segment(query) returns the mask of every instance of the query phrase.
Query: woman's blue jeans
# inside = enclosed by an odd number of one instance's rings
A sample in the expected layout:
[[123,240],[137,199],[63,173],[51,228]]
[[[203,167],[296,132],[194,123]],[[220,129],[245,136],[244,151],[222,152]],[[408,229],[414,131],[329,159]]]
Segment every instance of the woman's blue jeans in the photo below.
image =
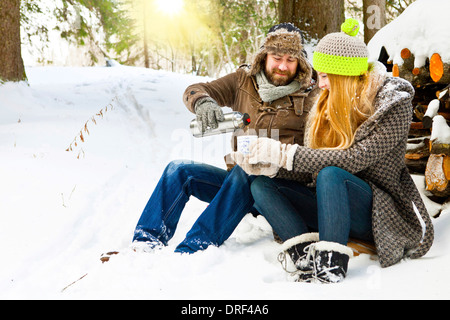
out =
[[246,214],[253,211],[254,200],[251,194],[250,185],[254,178],[246,174],[239,166],[235,166],[230,172],[210,165],[186,161],[173,161],[166,168],[147,204],[137,224],[134,234],[133,241],[149,242],[151,244],[159,244],[166,245],[173,236],[183,210],[190,197],[193,196],[209,204],[188,232],[184,241],[178,245],[175,251],[190,253],[205,249],[210,245],[220,246],[229,237]]
[[284,241],[307,232],[319,232],[320,240],[335,242],[346,245],[350,237],[369,241],[373,240],[371,219],[372,213],[372,190],[366,182],[342,169],[335,167],[326,167],[318,174],[316,188],[309,188],[297,182],[279,179],[272,179],[262,176],[255,179],[251,186],[251,190],[255,203],[255,208],[266,218],[280,238]]

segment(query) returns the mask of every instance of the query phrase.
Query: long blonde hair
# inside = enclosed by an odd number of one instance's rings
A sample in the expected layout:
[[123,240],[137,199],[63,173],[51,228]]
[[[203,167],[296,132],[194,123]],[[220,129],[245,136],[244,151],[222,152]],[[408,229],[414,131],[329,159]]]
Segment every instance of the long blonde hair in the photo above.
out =
[[324,90],[318,100],[315,114],[312,114],[309,123],[307,135],[309,140],[309,147],[316,149],[348,149],[354,142],[355,133],[359,126],[373,114],[374,110],[372,101],[369,97],[369,78],[368,74],[360,76],[344,76],[328,74],[331,90]]

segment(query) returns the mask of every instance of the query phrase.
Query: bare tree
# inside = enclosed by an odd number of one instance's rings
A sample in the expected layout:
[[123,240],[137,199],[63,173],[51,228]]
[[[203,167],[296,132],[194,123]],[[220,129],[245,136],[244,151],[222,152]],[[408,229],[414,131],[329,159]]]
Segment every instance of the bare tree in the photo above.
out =
[[0,81],[21,81],[26,79],[25,71],[21,53],[20,22],[20,0],[1,0],[0,3]]
[[386,10],[387,22],[391,21],[401,14],[404,10],[414,2],[417,0],[386,0]]
[[307,41],[313,39],[319,39],[323,37],[328,33],[340,31],[340,27],[345,18],[344,13],[345,9],[344,0],[280,0],[278,5],[280,22],[291,22],[303,31],[305,32],[305,37]]

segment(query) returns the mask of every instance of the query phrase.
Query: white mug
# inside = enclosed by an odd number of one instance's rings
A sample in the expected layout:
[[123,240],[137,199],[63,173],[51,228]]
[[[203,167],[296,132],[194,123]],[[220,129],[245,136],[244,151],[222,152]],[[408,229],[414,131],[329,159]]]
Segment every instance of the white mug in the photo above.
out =
[[250,152],[249,148],[251,143],[257,139],[259,137],[255,135],[244,135],[242,136],[238,136],[237,139],[237,150],[241,153],[245,155],[248,155]]

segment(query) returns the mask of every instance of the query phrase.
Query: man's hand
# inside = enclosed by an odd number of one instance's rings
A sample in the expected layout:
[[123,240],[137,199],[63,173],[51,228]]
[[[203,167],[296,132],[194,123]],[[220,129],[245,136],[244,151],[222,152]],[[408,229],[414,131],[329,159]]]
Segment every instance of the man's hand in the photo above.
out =
[[195,112],[197,117],[197,121],[201,122],[201,129],[203,134],[206,131],[208,127],[215,129],[218,127],[218,122],[224,121],[224,115],[222,110],[220,106],[211,98],[205,98],[196,102],[195,108]]

